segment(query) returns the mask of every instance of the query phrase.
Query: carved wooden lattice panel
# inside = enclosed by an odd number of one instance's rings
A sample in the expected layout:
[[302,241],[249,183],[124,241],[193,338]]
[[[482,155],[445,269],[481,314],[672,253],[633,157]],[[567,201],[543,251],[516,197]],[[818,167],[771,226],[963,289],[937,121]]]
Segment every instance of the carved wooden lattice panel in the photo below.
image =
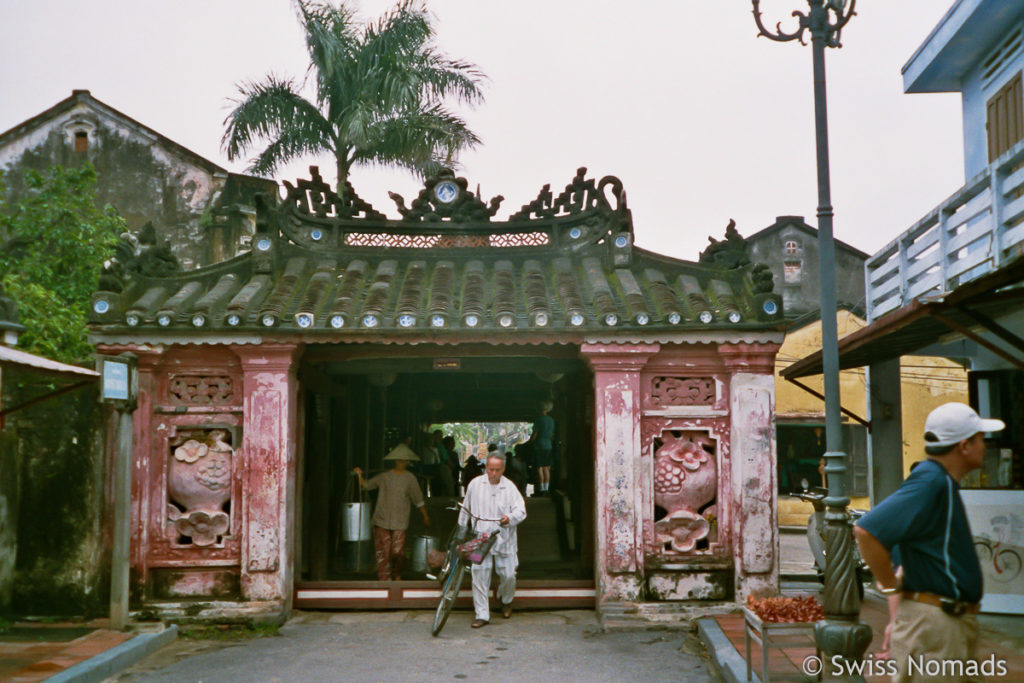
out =
[[232,377],[226,376],[179,375],[170,379],[169,392],[170,398],[173,403],[185,405],[206,405],[229,404],[234,401],[234,391]]
[[415,248],[459,248],[545,246],[550,243],[550,236],[544,232],[532,232],[530,233],[453,235],[449,234],[415,235],[372,233],[348,233],[344,240],[345,246],[368,247]]
[[675,406],[688,406],[713,405],[716,399],[715,384],[714,379],[709,377],[700,377],[694,378],[659,376],[653,379],[650,400],[653,405],[662,407]]
[[548,234],[543,232],[533,232],[531,233],[505,234],[496,234],[490,236],[490,246],[495,247],[544,246],[549,244],[550,240]]
[[345,236],[345,244],[349,246],[370,247],[430,248],[437,246],[439,235],[408,235],[373,233],[350,233]]

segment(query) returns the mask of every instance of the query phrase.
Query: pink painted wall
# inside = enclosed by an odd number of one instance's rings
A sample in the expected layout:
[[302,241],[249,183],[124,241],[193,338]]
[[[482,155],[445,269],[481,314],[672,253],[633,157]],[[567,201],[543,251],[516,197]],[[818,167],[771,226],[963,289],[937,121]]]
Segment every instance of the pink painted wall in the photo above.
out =
[[[773,367],[777,344],[630,345],[590,344],[581,347],[581,354],[594,370],[597,522],[596,567],[599,606],[653,600],[720,599],[727,593],[741,600],[748,594],[770,594],[778,591],[777,525],[775,519],[775,460],[773,422]],[[680,440],[701,442],[707,462],[681,475],[704,492],[695,498],[683,492],[671,500],[654,480],[659,446]],[[678,522],[682,540],[701,539],[694,548],[668,542],[671,522]],[[673,513],[656,512],[656,502],[679,505]]]
[[[147,599],[200,598],[253,601],[257,612],[286,613],[291,607],[297,407],[296,360],[300,346],[292,344],[265,344],[260,346],[102,347],[101,353],[134,352],[139,358],[139,404],[134,416],[134,449],[131,510],[132,520],[131,566],[134,595]],[[201,545],[181,541],[181,532],[174,524],[175,509],[168,493],[169,462],[183,435],[222,428],[231,432],[230,526],[217,542]]]

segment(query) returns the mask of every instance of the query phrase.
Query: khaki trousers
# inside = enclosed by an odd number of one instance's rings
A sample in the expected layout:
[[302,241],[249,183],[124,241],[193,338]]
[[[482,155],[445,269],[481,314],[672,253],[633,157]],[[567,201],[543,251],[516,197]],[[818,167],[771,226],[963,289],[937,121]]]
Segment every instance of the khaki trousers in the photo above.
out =
[[984,681],[981,676],[960,675],[965,669],[957,663],[976,659],[978,637],[978,625],[975,615],[966,614],[956,617],[947,614],[939,607],[902,598],[899,605],[891,637],[891,656],[900,669],[893,678],[894,682],[925,681],[932,683],[952,683]]

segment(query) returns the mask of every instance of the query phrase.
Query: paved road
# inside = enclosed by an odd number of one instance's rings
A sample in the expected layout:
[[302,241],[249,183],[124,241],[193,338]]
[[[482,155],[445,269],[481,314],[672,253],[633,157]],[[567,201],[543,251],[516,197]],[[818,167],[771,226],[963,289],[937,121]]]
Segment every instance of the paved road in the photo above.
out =
[[813,560],[807,539],[805,529],[798,532],[783,532],[779,534],[780,544],[780,571],[783,576],[797,575],[801,576],[814,575],[815,571]]
[[361,683],[478,680],[522,683],[545,680],[580,681],[591,683],[631,681],[717,683],[722,680],[695,634],[677,630],[638,630],[599,632],[593,612],[579,611],[516,613],[509,622],[499,618],[479,631],[470,629],[471,612],[454,612],[439,639],[428,634],[432,614],[422,611],[373,613],[334,613],[300,612],[282,628],[278,636],[225,645],[180,640],[113,679],[119,682],[230,682],[291,683],[349,681]]

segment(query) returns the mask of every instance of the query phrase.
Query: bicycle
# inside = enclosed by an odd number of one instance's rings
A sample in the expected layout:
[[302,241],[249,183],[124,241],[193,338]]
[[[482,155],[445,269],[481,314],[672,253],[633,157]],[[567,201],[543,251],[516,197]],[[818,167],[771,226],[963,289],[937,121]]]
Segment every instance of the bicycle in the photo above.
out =
[[985,563],[991,560],[994,572],[991,576],[997,581],[1004,582],[1009,582],[1013,580],[1022,572],[1022,558],[1013,548],[999,547],[1003,544],[1001,540],[993,541],[985,537],[975,537],[974,546],[980,563]]
[[[436,637],[444,626],[453,608],[463,581],[467,563],[458,550],[459,545],[475,537],[475,532],[470,528],[460,526],[457,522],[447,539],[445,559],[437,576],[427,573],[427,577],[438,580],[441,585],[441,598],[436,611],[430,635]],[[464,510],[469,517],[471,525],[476,521],[500,522],[500,520],[487,519],[476,516],[460,502],[456,502],[452,507],[446,508],[453,511]]]

